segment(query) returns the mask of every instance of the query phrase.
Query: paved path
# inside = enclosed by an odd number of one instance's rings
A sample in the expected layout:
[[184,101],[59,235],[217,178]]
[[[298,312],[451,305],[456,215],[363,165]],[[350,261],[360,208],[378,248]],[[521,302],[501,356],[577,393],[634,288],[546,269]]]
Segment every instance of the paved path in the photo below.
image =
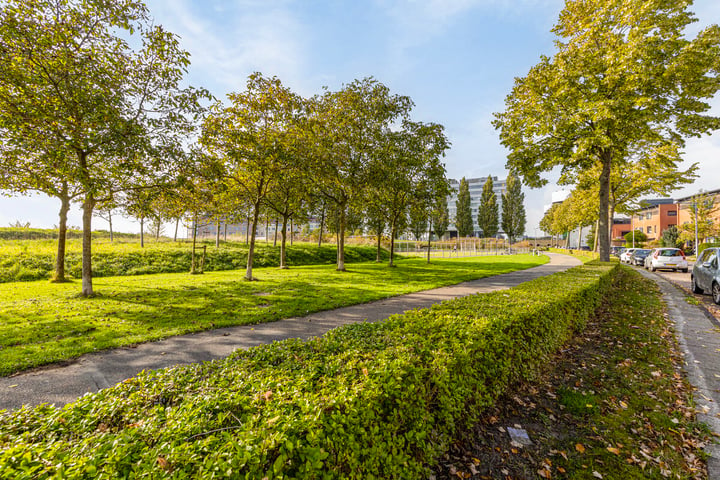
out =
[[580,263],[577,259],[565,255],[549,254],[551,261],[544,265],[525,270],[480,279],[446,287],[394,297],[382,300],[259,325],[231,327],[175,337],[130,348],[123,348],[85,355],[64,366],[52,366],[10,377],[0,378],[0,409],[15,409],[25,405],[51,403],[60,406],[70,402],[87,392],[95,392],[131,377],[142,371],[221,358],[240,348],[247,348],[289,338],[306,339],[323,334],[329,330],[350,323],[381,320],[395,314],[418,308],[424,308],[443,301],[472,294],[510,288],[526,281],[567,269]]
[[[694,393],[694,400],[697,406],[698,421],[706,423],[715,434],[720,435],[720,322],[703,308],[688,301],[691,296],[662,275],[650,273],[638,268],[641,274],[655,281],[661,290],[664,301],[667,305],[670,319],[674,325],[680,347],[684,354],[684,367],[690,382],[697,389]],[[720,479],[720,444],[714,443],[704,448],[708,454],[708,479]]]

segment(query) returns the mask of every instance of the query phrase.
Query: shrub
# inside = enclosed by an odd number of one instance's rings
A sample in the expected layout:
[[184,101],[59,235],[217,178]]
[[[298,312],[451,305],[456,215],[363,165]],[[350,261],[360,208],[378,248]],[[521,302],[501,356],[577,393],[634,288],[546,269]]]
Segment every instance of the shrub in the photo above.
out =
[[549,354],[559,348],[596,310],[617,266],[593,263],[524,284],[511,290],[471,296],[390,318],[384,322],[357,324],[339,328],[311,341],[289,340],[241,351],[223,360],[144,373],[121,384],[84,397],[60,410],[47,405],[19,410],[0,418],[0,477],[5,478],[155,478],[165,476],[201,478],[428,478],[428,467],[436,463],[459,427],[476,421],[485,408],[518,379],[534,377]]
[[[158,273],[174,273],[190,271],[191,254],[190,247],[186,244],[157,244],[142,249],[136,245],[118,244],[116,248],[105,245],[102,251],[92,254],[93,272],[94,277],[119,276]],[[54,269],[55,255],[47,253],[35,253],[25,245],[19,253],[4,254],[0,253],[0,282],[36,280],[50,278]],[[247,260],[247,248],[243,245],[229,244],[218,249],[214,247],[207,248],[205,266],[206,271],[232,270],[245,268]],[[322,246],[299,245],[287,247],[287,264],[291,266],[335,263],[336,258],[336,246]],[[274,247],[261,245],[257,248],[253,266],[260,267],[279,266],[279,247]],[[375,261],[376,251],[373,247],[361,246],[347,246],[345,254],[346,262]],[[80,278],[82,273],[82,256],[78,250],[69,250],[66,254],[65,262],[66,274],[71,277]],[[389,253],[383,251],[383,255],[386,260]]]

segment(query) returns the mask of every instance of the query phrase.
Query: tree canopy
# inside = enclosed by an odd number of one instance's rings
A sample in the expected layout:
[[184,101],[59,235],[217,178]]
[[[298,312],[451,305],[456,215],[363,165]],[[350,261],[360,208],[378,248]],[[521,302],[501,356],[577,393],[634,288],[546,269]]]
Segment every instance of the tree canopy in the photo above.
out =
[[483,237],[495,237],[499,230],[499,211],[497,203],[497,197],[493,189],[493,180],[492,176],[488,176],[483,188],[478,209],[478,226]]
[[[13,154],[0,156],[0,177],[7,177],[6,186],[18,191],[36,190],[57,196],[66,186],[83,200],[83,295],[92,295],[91,238],[91,221],[93,210],[98,201],[114,192],[130,188],[136,179],[173,170],[169,164],[181,156],[180,147],[184,137],[192,131],[196,115],[202,111],[198,101],[205,91],[179,87],[190,57],[173,34],[153,24],[146,7],[138,1],[7,0],[0,9],[0,133],[5,151]],[[11,166],[14,158],[33,167],[20,174]],[[129,39],[141,46],[133,49]]]
[[568,0],[555,28],[557,53],[551,58],[544,55],[525,77],[516,79],[514,88],[507,98],[505,112],[495,114],[494,126],[500,130],[501,142],[511,150],[506,166],[531,186],[544,185],[541,173],[560,167],[563,175],[592,168],[597,169],[600,260],[609,261],[609,222],[610,178],[613,167],[656,162],[668,172],[677,172],[685,136],[706,134],[720,127],[720,118],[709,114],[708,100],[719,90],[720,28],[716,25],[709,26],[692,39],[686,37],[685,28],[696,19],[687,9],[689,2],[675,2],[664,0]]
[[473,233],[473,226],[471,206],[471,200],[468,181],[463,177],[460,181],[457,194],[456,207],[455,224],[459,237],[467,237]]

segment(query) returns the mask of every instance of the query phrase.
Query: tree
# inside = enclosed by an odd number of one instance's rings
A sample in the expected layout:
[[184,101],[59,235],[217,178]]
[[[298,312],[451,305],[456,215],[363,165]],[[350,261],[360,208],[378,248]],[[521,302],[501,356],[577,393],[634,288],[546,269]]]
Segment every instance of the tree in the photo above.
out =
[[312,100],[311,129],[314,141],[310,142],[315,148],[313,175],[316,187],[326,200],[330,210],[336,213],[337,253],[337,271],[345,271],[344,248],[345,233],[350,210],[361,210],[368,185],[372,185],[371,168],[373,159],[380,158],[384,147],[383,136],[393,123],[406,117],[412,105],[411,99],[405,96],[391,95],[387,87],[372,77],[350,83],[337,92],[328,92]]
[[493,189],[493,181],[492,176],[488,176],[487,180],[483,186],[480,202],[478,209],[478,226],[483,237],[488,238],[495,237],[499,229],[499,214],[497,202],[497,197]]
[[522,186],[520,180],[511,174],[507,176],[506,187],[506,191],[503,195],[502,208],[502,227],[504,231],[508,236],[512,245],[517,237],[523,235],[525,231],[526,217],[524,202],[524,193],[522,193]]
[[428,212],[424,205],[418,203],[413,205],[410,209],[408,223],[410,231],[413,235],[416,241],[420,241],[422,236],[428,230]]
[[471,207],[471,200],[469,192],[469,185],[464,176],[460,181],[456,203],[456,214],[455,223],[458,233],[458,237],[466,237],[471,235],[473,231],[473,225]]
[[691,212],[691,221],[680,226],[680,240],[687,243],[693,243],[696,250],[699,244],[712,237],[716,237],[720,235],[720,226],[714,219],[719,206],[715,204],[716,196],[705,194],[700,194],[692,197],[688,205]]
[[[175,36],[152,23],[146,7],[139,1],[111,2],[92,0],[77,2],[66,0],[7,0],[0,9],[0,135],[5,145],[28,161],[32,156],[38,163],[36,180],[26,186],[30,190],[44,191],[47,185],[67,181],[69,190],[81,190],[83,214],[82,295],[92,296],[91,234],[93,210],[99,201],[129,187],[137,177],[170,171],[183,137],[192,132],[194,116],[202,110],[197,100],[207,92],[180,88],[184,71],[189,63],[187,52],[181,50]],[[10,184],[21,183],[27,179],[11,177]],[[140,47],[132,49],[130,40]]]
[[433,230],[438,239],[440,241],[447,231],[450,221],[450,217],[448,209],[446,196],[441,195],[436,198],[431,213],[431,222]]
[[568,0],[553,31],[558,37],[556,44],[558,51],[552,58],[545,57],[523,78],[517,79],[511,94],[506,99],[506,111],[497,114],[493,123],[500,131],[501,142],[511,150],[507,165],[512,172],[521,175],[526,184],[537,187],[544,184],[541,173],[559,167],[567,174],[595,167],[598,171],[598,212],[600,260],[609,261],[609,219],[610,179],[613,168],[654,160],[663,165],[666,171],[676,171],[685,136],[705,134],[720,127],[720,118],[705,114],[710,108],[707,102],[720,87],[717,77],[717,63],[720,56],[720,29],[716,24],[708,27],[691,40],[686,37],[684,28],[696,19],[686,9],[689,2],[670,2],[663,0]]
[[218,164],[224,168],[223,177],[230,195],[245,199],[252,207],[250,238],[245,279],[253,280],[252,274],[256,233],[262,207],[270,191],[280,185],[283,169],[292,158],[291,127],[300,108],[300,99],[279,81],[278,77],[266,78],[259,73],[254,73],[248,78],[246,92],[227,94],[231,104],[226,107],[220,102],[216,103],[203,124],[201,143]]
[[633,247],[642,247],[647,240],[647,236],[642,230],[636,229],[636,230],[626,233],[624,237],[626,245],[630,245]]
[[661,241],[661,246],[665,247],[678,248],[683,244],[679,239],[680,233],[676,225],[671,225],[666,229],[662,232]]

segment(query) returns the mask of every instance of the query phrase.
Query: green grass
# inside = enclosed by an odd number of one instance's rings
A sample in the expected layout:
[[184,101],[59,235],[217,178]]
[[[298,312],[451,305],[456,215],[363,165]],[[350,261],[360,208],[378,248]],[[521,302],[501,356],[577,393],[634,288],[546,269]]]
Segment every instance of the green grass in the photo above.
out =
[[128,277],[107,277],[94,279],[96,297],[79,298],[79,282],[56,284],[41,281],[0,284],[0,375],[5,376],[21,370],[76,357],[88,352],[148,341],[186,333],[234,325],[255,324],[384,298],[526,268],[547,262],[547,257],[520,255],[436,260],[430,266],[420,259],[401,260],[396,268],[388,268],[385,264],[365,263],[349,265],[349,272],[337,272],[332,265],[296,267],[286,270],[263,268],[253,270],[258,282],[247,282],[242,279],[244,271],[207,272],[203,275],[163,274]]
[[[138,242],[119,241],[111,242],[103,237],[93,240],[92,255],[93,275],[97,277],[189,272],[191,262],[191,245],[187,242],[177,242],[148,240],[143,249]],[[0,240],[0,282],[26,281],[49,279],[54,271],[57,244],[52,240],[18,240],[6,241]],[[206,247],[205,271],[233,270],[245,268],[248,248],[243,242],[224,242],[216,249],[214,242],[206,242],[198,245]],[[327,244],[320,247],[313,243],[295,242],[293,246],[288,244],[286,257],[288,265],[303,265],[334,264],[336,260],[336,246]],[[65,260],[66,275],[70,278],[80,278],[82,269],[81,241],[70,239],[67,245]],[[256,246],[254,261],[256,267],[279,266],[280,247],[260,242]],[[347,245],[345,251],[345,261],[349,263],[376,260],[376,250],[373,246]],[[383,250],[380,254],[385,261],[388,257],[388,252]]]

